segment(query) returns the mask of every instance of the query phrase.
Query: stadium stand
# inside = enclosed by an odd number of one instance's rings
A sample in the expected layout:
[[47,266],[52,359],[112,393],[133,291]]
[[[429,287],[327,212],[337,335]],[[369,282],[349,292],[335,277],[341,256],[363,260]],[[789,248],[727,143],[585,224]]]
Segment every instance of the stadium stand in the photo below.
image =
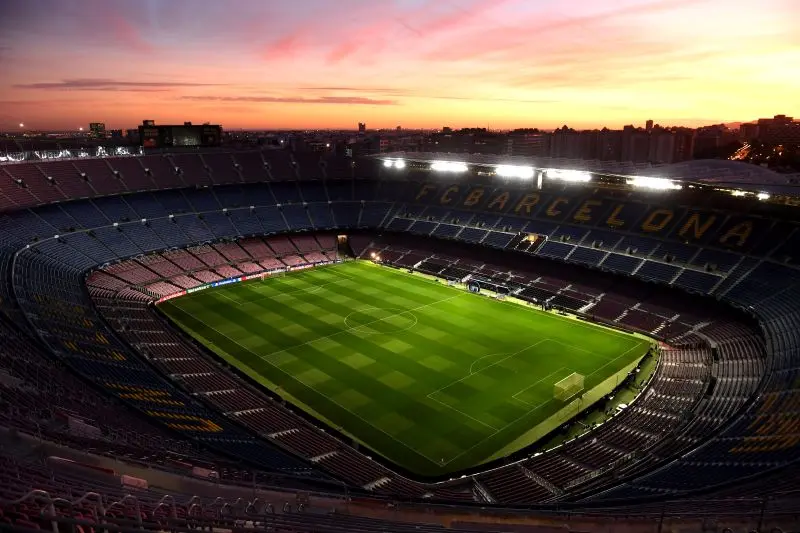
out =
[[[147,529],[185,524],[187,519],[217,527],[248,523],[289,530],[357,527],[368,532],[389,524],[363,510],[346,516],[329,512],[342,506],[341,490],[380,502],[406,500],[406,505],[466,505],[452,525],[475,531],[475,512],[467,504],[513,507],[540,504],[540,513],[576,513],[599,521],[622,514],[632,519],[719,515],[792,523],[800,510],[795,471],[798,454],[800,327],[800,277],[791,244],[799,233],[778,207],[760,206],[757,219],[731,213],[707,235],[699,231],[690,196],[673,209],[637,193],[609,218],[613,197],[597,191],[495,189],[478,183],[460,186],[376,178],[383,172],[375,160],[344,160],[278,151],[168,154],[0,165],[0,410],[4,427],[47,443],[132,465],[148,465],[169,476],[214,471],[220,486],[164,491],[126,485],[116,473],[27,456],[10,447],[0,462],[2,523],[34,529],[48,527],[53,517],[88,527],[108,519],[111,529],[148,523]],[[657,370],[632,404],[619,411],[604,411],[592,430],[545,453],[522,453],[454,480],[419,480],[359,451],[344,435],[320,425],[226,366],[169,324],[151,303],[210,283],[336,260],[350,252],[365,259],[376,253],[384,264],[452,279],[482,276],[507,286],[513,296],[537,305],[548,304],[621,329],[646,333],[663,341]],[[571,223],[589,199],[608,207],[592,227]],[[236,482],[272,484],[270,497],[235,499]],[[416,531],[441,528],[436,519],[414,522],[393,514],[388,518]],[[286,493],[298,497],[313,490],[323,505],[288,503]],[[351,235],[343,250],[330,229]],[[100,500],[79,499],[85,493],[102,493]],[[534,244],[522,236],[532,233],[543,237]],[[674,222],[663,222],[665,208]]]

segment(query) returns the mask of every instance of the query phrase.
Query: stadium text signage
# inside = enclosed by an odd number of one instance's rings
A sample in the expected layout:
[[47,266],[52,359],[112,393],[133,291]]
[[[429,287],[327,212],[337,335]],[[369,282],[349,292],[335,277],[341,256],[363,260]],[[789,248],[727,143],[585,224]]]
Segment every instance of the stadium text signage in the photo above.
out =
[[446,206],[450,208],[501,213],[528,219],[532,218],[557,223],[575,224],[633,232],[688,242],[711,244],[738,250],[745,250],[758,243],[770,229],[773,222],[763,217],[704,211],[686,207],[670,206],[655,201],[651,204],[633,201],[625,201],[596,194],[572,195],[547,193],[522,189],[507,189],[459,184],[446,185],[426,183],[421,185],[414,197],[418,203]]

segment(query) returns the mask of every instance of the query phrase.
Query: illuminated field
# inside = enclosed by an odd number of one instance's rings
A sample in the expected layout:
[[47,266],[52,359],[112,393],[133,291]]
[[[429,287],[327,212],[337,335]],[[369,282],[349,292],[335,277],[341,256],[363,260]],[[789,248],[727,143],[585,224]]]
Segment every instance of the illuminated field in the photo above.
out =
[[[160,308],[177,323],[212,350],[288,400],[404,468],[421,475],[441,475],[468,468],[527,446],[613,388],[617,377],[648,352],[648,340],[507,302],[500,302],[417,276],[363,262],[353,262],[212,289],[162,303]],[[553,399],[554,384],[573,373],[584,374],[586,395],[570,404]]]

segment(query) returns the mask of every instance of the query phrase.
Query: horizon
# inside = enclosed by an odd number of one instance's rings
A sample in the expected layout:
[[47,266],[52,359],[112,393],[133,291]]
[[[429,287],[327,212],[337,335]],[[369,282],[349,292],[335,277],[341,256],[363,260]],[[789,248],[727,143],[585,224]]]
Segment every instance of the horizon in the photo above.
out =
[[5,75],[0,87],[0,131],[40,130],[75,131],[91,122],[104,122],[109,129],[135,128],[148,118],[159,124],[214,123],[230,130],[352,130],[361,121],[370,129],[428,129],[480,127],[502,130],[529,127],[551,130],[566,125],[579,130],[644,124],[648,118],[664,126],[695,127],[751,121],[780,114],[799,115],[800,72],[791,67],[800,63],[800,40],[791,22],[800,19],[800,4],[791,0],[775,0],[737,5],[719,0],[568,0],[397,0],[382,2],[309,0],[280,4],[251,0],[220,4],[204,0],[144,1],[134,5],[116,0],[9,0],[0,23],[0,65]]

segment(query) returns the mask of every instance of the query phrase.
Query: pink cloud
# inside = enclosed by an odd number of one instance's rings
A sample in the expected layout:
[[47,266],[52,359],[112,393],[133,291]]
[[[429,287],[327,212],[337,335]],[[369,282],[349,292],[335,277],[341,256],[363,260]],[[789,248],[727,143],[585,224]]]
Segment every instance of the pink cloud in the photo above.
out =
[[136,26],[135,26],[117,13],[109,13],[108,18],[108,23],[111,30],[111,34],[115,36],[117,41],[121,44],[134,50],[141,53],[153,53],[154,49],[152,45],[146,41]]
[[307,34],[306,29],[302,29],[286,35],[271,43],[262,51],[261,56],[264,60],[271,61],[281,59],[298,54],[307,48],[307,44],[304,40]]

